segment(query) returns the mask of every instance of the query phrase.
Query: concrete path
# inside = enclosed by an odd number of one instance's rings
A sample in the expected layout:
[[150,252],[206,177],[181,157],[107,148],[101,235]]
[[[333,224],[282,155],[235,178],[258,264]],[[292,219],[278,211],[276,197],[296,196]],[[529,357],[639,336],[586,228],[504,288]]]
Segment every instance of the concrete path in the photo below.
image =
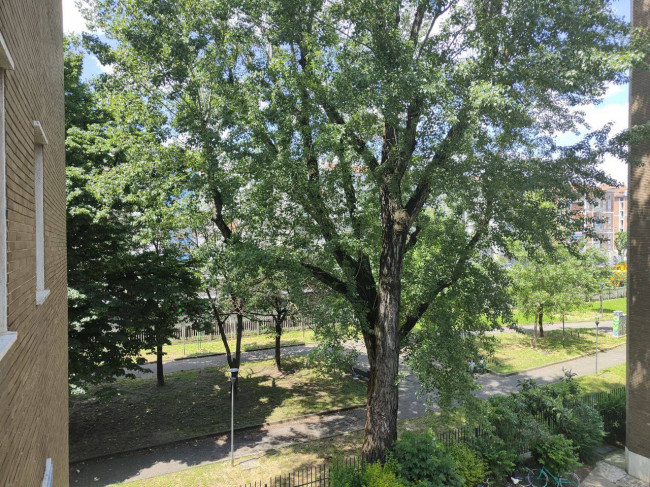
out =
[[[147,478],[229,458],[230,446],[230,435],[220,435],[205,439],[187,442],[168,447],[154,448],[135,453],[72,465],[70,471],[70,486],[105,486],[113,483]],[[363,429],[366,411],[362,408],[323,416],[313,416],[288,423],[265,426],[247,430],[235,435],[237,457],[243,456],[296,443],[327,437],[346,432]],[[595,369],[595,358],[591,356],[506,377],[487,374],[476,377],[482,388],[478,393],[479,397],[485,398],[495,395],[504,395],[516,390],[518,381],[526,378],[535,379],[541,384],[554,382],[562,378],[565,370],[570,370],[579,375],[593,374]],[[399,419],[407,419],[422,415],[426,410],[423,399],[418,396],[419,383],[403,363],[400,370],[405,376],[400,385]],[[206,357],[167,363],[166,372],[225,364],[225,357]],[[599,354],[599,368],[604,368],[622,363],[626,361],[625,345]],[[273,350],[247,353],[244,360],[264,360]],[[304,355],[311,347],[292,347],[284,352],[288,355]],[[359,362],[368,362],[363,355]]]
[[645,483],[627,474],[625,470],[625,455],[623,449],[604,446],[602,448],[604,454],[602,460],[598,462],[585,479],[581,483],[581,487],[648,487]]

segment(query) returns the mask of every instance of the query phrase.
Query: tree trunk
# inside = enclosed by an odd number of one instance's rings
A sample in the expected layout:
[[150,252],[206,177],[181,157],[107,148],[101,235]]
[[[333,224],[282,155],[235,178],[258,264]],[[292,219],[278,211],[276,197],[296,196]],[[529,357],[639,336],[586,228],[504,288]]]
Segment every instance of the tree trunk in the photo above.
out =
[[397,382],[399,363],[399,320],[401,293],[401,279],[403,255],[405,250],[406,228],[393,214],[386,215],[387,211],[382,211],[382,249],[380,257],[379,296],[377,322],[371,323],[375,337],[367,337],[365,341],[374,341],[373,353],[369,353],[371,374],[367,396],[367,410],[362,451],[363,459],[368,462],[385,461],[387,452],[397,438],[398,390]]
[[533,348],[537,348],[538,325],[538,313],[536,313],[534,317],[534,321],[533,326],[534,324],[533,335],[533,341],[532,339]]
[[281,364],[281,338],[283,330],[282,323],[283,319],[281,315],[274,318],[275,326],[275,362],[277,370],[280,372],[282,371]]
[[543,307],[540,307],[538,315],[539,325],[539,337],[542,338],[544,337],[543,320],[543,313],[544,315]]
[[157,382],[158,386],[164,386],[165,384],[163,370],[163,346],[158,344],[156,351],[157,358],[156,356]]

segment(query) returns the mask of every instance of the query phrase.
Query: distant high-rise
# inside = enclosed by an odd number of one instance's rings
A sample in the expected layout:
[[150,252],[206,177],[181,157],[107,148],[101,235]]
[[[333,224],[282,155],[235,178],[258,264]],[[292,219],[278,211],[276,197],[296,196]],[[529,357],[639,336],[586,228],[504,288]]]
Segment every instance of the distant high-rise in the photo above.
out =
[[[627,398],[627,432],[626,449],[627,467],[630,474],[650,484],[650,141],[630,147],[633,155],[644,161],[644,166],[629,166],[629,177],[628,283]],[[630,125],[634,126],[650,122],[650,72],[635,68],[631,73],[630,96]],[[632,22],[635,27],[650,31],[650,0],[632,0]]]

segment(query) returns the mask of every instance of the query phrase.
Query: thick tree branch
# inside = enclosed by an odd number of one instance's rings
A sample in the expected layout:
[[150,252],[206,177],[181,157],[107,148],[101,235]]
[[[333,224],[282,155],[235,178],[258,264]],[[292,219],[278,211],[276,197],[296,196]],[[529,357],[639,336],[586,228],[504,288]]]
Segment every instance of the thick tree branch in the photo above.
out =
[[329,287],[331,289],[341,294],[346,295],[348,292],[348,287],[346,283],[340,279],[336,277],[319,267],[309,263],[301,261],[300,263],[305,269],[309,270],[315,279]]

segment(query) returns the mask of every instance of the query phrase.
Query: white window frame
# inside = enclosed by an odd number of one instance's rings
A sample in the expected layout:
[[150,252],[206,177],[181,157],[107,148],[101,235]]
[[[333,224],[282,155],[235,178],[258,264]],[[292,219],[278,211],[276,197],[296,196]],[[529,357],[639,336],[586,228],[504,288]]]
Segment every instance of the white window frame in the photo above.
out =
[[6,72],[14,69],[14,63],[3,37],[0,32],[0,361],[17,339],[17,332],[8,330],[7,325],[7,236],[7,224],[6,217],[7,211],[6,188],[6,134],[5,111],[5,96]]
[[48,141],[40,121],[33,121],[34,133],[34,176],[35,186],[34,190],[35,208],[35,252],[36,298],[36,305],[42,305],[50,294],[50,290],[45,287],[45,258],[44,215],[44,159],[45,147],[48,143]]

